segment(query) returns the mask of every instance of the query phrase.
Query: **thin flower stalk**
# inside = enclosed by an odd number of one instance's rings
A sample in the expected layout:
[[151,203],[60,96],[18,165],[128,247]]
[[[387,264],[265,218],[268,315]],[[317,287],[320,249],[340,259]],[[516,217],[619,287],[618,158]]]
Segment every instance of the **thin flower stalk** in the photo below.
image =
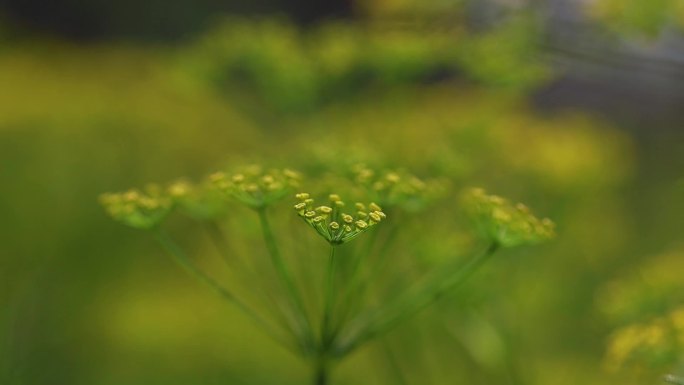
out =
[[[406,292],[395,301],[383,307],[369,311],[359,316],[348,328],[349,332],[336,348],[335,354],[342,357],[347,355],[364,343],[382,335],[393,329],[397,324],[414,315],[438,300],[445,293],[461,285],[486,261],[500,248],[498,244],[492,243],[485,252],[473,259],[453,273],[447,275],[443,278],[430,279],[424,284]],[[453,268],[445,268],[446,272],[453,272]]]
[[210,221],[204,222],[204,228],[208,236],[214,245],[220,256],[228,268],[252,273],[242,258],[239,257],[238,253],[233,250],[225,236],[219,224],[214,220]]
[[328,385],[330,372],[329,369],[329,361],[327,357],[319,357],[316,361],[314,365],[314,372],[313,385]]
[[[239,258],[236,252],[232,250],[221,229],[215,221],[206,222],[205,228],[209,236],[222,259],[229,268],[237,271],[236,277],[244,287],[251,287],[257,275],[254,271],[243,259]],[[261,296],[268,310],[270,315],[274,317],[279,324],[290,333],[293,337],[297,338],[297,334],[295,322],[297,321],[288,316],[285,305],[268,292],[263,286],[255,289]]]
[[176,262],[197,279],[208,286],[224,299],[233,304],[256,323],[264,332],[285,348],[296,353],[297,350],[293,348],[292,344],[282,337],[270,324],[251,308],[238,298],[230,291],[197,267],[185,254],[182,250],[170,237],[167,233],[162,230],[157,230],[155,234],[158,241],[167,252],[174,258]]
[[358,310],[361,305],[362,293],[365,289],[368,279],[363,279],[364,275],[361,268],[369,259],[377,242],[379,231],[372,231],[366,243],[360,252],[355,256],[349,276],[340,297],[341,307],[338,319],[338,324],[334,326],[336,334],[344,325]]
[[263,236],[269,256],[279,278],[285,289],[294,308],[294,312],[296,316],[300,335],[303,345],[309,349],[313,348],[315,339],[313,333],[311,323],[309,319],[301,296],[292,278],[292,275],[282,259],[273,231],[270,225],[266,211],[262,208],[257,211],[259,218]]
[[390,345],[386,338],[381,338],[381,347],[384,355],[396,380],[396,384],[403,385],[408,385],[408,382],[405,377],[401,366],[398,359],[395,354],[392,350]]
[[395,222],[388,224],[384,232],[385,237],[379,242],[380,232],[375,232],[367,250],[365,254],[361,254],[359,262],[363,261],[367,262],[373,249],[377,250],[373,263],[362,273],[361,269],[358,269],[357,274],[353,276],[349,288],[349,309],[346,316],[352,316],[360,311],[364,304],[363,300],[373,281],[387,266],[390,247],[394,239],[399,232],[399,228]]
[[335,278],[336,266],[335,253],[336,247],[333,245],[330,246],[330,254],[327,266],[327,270],[325,288],[324,308],[321,327],[320,340],[321,348],[325,349],[330,345],[332,337],[334,338],[331,322],[333,316],[335,297]]

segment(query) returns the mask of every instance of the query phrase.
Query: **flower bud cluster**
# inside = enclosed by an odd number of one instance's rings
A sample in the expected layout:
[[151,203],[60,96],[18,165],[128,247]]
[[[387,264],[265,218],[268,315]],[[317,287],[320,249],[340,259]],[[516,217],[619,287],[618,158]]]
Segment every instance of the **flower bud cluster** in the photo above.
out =
[[680,356],[681,346],[684,346],[684,308],[678,308],[665,315],[652,319],[645,323],[640,323],[624,326],[613,333],[609,340],[605,360],[605,364],[609,369],[618,370],[630,367],[641,367],[646,366],[655,369],[662,369],[676,363]]
[[533,244],[545,241],[555,236],[554,228],[555,224],[547,218],[541,219],[536,218],[525,205],[519,203],[514,205],[505,199],[495,195],[488,195],[484,190],[477,188],[469,191],[465,196],[466,210],[471,214],[483,236],[505,247],[511,247],[526,244]]
[[144,192],[134,189],[120,193],[107,193],[100,196],[100,202],[104,207],[107,212],[112,218],[129,226],[140,229],[149,229],[154,227],[161,223],[172,210],[173,202],[169,197],[162,192],[161,188],[155,185],[150,185]]
[[423,180],[408,172],[401,170],[390,170],[379,172],[373,170],[363,165],[357,165],[352,169],[355,182],[364,187],[372,194],[377,201],[386,206],[391,207],[398,206],[407,211],[417,211],[423,208],[430,202],[445,194],[446,187],[444,181],[432,180]]
[[250,166],[239,172],[230,175],[220,172],[211,175],[210,180],[214,187],[219,191],[230,196],[252,208],[262,208],[279,200],[291,193],[292,189],[298,186],[301,177],[298,172],[287,169],[273,169],[265,171],[260,166]]
[[191,217],[200,220],[210,220],[222,216],[226,211],[226,200],[222,193],[213,188],[210,183],[194,184],[185,180],[181,180],[170,185],[167,189],[167,193],[171,198],[177,207]]
[[[329,194],[329,205],[316,206],[308,193],[300,193],[295,196],[299,202],[293,206],[300,216],[325,239],[331,244],[335,245],[347,242],[384,220],[386,216],[381,207],[374,203],[366,205],[362,203],[356,203],[349,209],[337,194]],[[349,214],[350,210],[356,210],[354,214]]]

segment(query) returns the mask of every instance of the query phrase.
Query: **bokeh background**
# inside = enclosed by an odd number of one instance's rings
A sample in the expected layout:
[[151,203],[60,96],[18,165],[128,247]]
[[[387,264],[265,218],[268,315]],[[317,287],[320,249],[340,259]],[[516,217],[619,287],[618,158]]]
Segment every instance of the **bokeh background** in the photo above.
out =
[[[148,235],[112,222],[98,205],[97,195],[151,182],[167,183],[182,177],[197,179],[224,166],[252,162],[314,170],[330,163],[361,160],[382,166],[407,168],[420,175],[448,177],[456,187],[479,186],[526,203],[557,222],[559,236],[552,244],[502,254],[461,291],[387,336],[395,361],[384,360],[383,346],[368,346],[336,369],[336,384],[657,384],[665,373],[684,374],[678,363],[684,342],[684,243],[684,5],[678,0],[328,0],[171,0],[161,1],[1,0],[0,9],[0,384],[302,384],[309,380],[306,366],[265,338],[245,319],[175,267]],[[404,234],[404,242],[428,255],[450,245],[449,236],[429,214],[419,219],[420,229]],[[206,238],[191,224],[178,222],[176,231],[193,250],[207,251]]]

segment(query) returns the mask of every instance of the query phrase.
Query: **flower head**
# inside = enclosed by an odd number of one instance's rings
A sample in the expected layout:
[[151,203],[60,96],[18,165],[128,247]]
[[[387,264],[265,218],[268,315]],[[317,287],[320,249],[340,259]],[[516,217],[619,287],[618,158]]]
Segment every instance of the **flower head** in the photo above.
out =
[[300,193],[295,196],[299,201],[294,207],[300,217],[313,228],[325,239],[331,244],[335,245],[347,242],[384,220],[387,217],[378,204],[372,203],[365,205],[357,202],[355,206],[358,210],[355,214],[350,214],[343,211],[345,204],[337,194],[331,194],[328,200],[330,205],[322,205],[316,206],[314,201],[308,193]]
[[210,183],[194,184],[184,180],[180,180],[170,185],[167,189],[168,194],[176,205],[184,212],[195,219],[202,220],[207,220],[216,218],[222,215],[226,212],[226,200],[220,192],[213,188]]
[[464,198],[466,208],[473,218],[480,233],[487,238],[505,247],[511,247],[526,244],[538,243],[552,238],[555,234],[554,230],[555,224],[547,218],[537,219],[524,204],[518,204],[514,205],[505,199],[495,195],[488,195],[484,190],[476,188],[469,191]]
[[354,181],[365,188],[374,198],[384,206],[393,207],[399,207],[404,210],[409,211],[418,211],[422,209],[431,202],[444,195],[446,189],[446,185],[445,181],[435,179],[429,180],[424,180],[410,173],[403,170],[392,170],[376,171],[362,164],[358,164],[352,169]]
[[624,369],[630,367],[639,367],[659,370],[675,364],[679,356],[679,348],[684,340],[684,311],[680,308],[672,311],[668,314],[654,318],[646,322],[627,325],[615,331],[609,338],[608,347],[605,358],[605,364],[608,369],[613,370]]
[[232,197],[237,200],[253,208],[262,208],[281,199],[290,193],[293,188],[297,187],[301,178],[300,174],[295,171],[287,169],[277,169],[265,170],[258,166],[251,166],[245,168],[238,172],[231,175],[221,172],[216,173],[210,176],[210,180],[217,190]]
[[173,206],[173,201],[169,196],[162,192],[162,189],[155,185],[150,185],[143,191],[135,189],[119,193],[106,193],[100,196],[100,202],[111,217],[131,227],[142,229],[150,229],[155,227],[163,221],[170,212]]

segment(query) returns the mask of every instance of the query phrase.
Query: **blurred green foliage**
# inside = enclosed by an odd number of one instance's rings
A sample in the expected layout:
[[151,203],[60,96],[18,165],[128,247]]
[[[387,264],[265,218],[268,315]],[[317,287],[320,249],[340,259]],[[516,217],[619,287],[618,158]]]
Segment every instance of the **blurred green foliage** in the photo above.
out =
[[676,27],[680,29],[684,26],[684,4],[677,0],[659,0],[649,1],[627,0],[599,0],[590,4],[588,8],[590,14],[604,25],[617,32],[629,35],[639,35],[656,37],[667,27]]
[[[675,141],[663,139],[669,150],[639,148],[630,136],[603,120],[572,111],[543,115],[528,104],[528,93],[551,75],[534,54],[535,27],[522,19],[482,34],[456,29],[430,31],[383,24],[326,24],[304,33],[284,20],[230,20],[183,48],[141,47],[111,44],[77,46],[56,42],[25,42],[0,49],[0,230],[3,235],[0,245],[0,384],[299,384],[308,377],[304,365],[265,338],[244,318],[180,272],[147,237],[110,222],[96,202],[99,194],[154,182],[166,184],[185,176],[194,181],[217,169],[251,162],[296,167],[311,175],[323,175],[330,166],[340,170],[360,162],[379,168],[403,169],[422,178],[441,177],[457,189],[477,185],[524,202],[557,221],[559,238],[529,255],[522,248],[486,267],[479,277],[379,343],[357,352],[339,368],[337,384],[398,383],[398,373],[409,383],[434,384],[592,384],[637,381],[628,371],[608,372],[602,365],[612,329],[665,317],[681,305],[670,290],[677,287],[677,257],[662,263],[670,273],[660,289],[639,289],[639,279],[623,272],[638,272],[648,256],[669,248],[682,227],[682,200],[672,187],[681,153]],[[447,255],[462,256],[474,240],[451,231],[465,221],[447,201],[402,224],[395,236],[396,268],[416,277]],[[172,217],[171,229],[203,264],[231,282],[206,237],[190,221]],[[236,215],[222,224],[242,253],[257,249],[258,227]],[[317,244],[296,244],[309,263]],[[377,282],[378,289],[391,293],[397,282]],[[606,295],[606,287],[614,281],[620,292]],[[367,10],[369,14],[383,13],[379,2]],[[387,345],[393,353],[392,360],[382,351]]]
[[265,105],[279,112],[313,112],[326,105],[352,99],[375,89],[391,89],[429,82],[463,72],[474,80],[517,88],[533,86],[543,79],[546,71],[533,56],[536,44],[534,23],[530,18],[510,21],[483,35],[470,36],[460,28],[428,25],[410,28],[390,23],[331,23],[305,31],[298,30],[293,24],[275,20],[228,20],[181,54],[179,58],[179,69],[186,77],[235,99],[250,98],[250,103]]

